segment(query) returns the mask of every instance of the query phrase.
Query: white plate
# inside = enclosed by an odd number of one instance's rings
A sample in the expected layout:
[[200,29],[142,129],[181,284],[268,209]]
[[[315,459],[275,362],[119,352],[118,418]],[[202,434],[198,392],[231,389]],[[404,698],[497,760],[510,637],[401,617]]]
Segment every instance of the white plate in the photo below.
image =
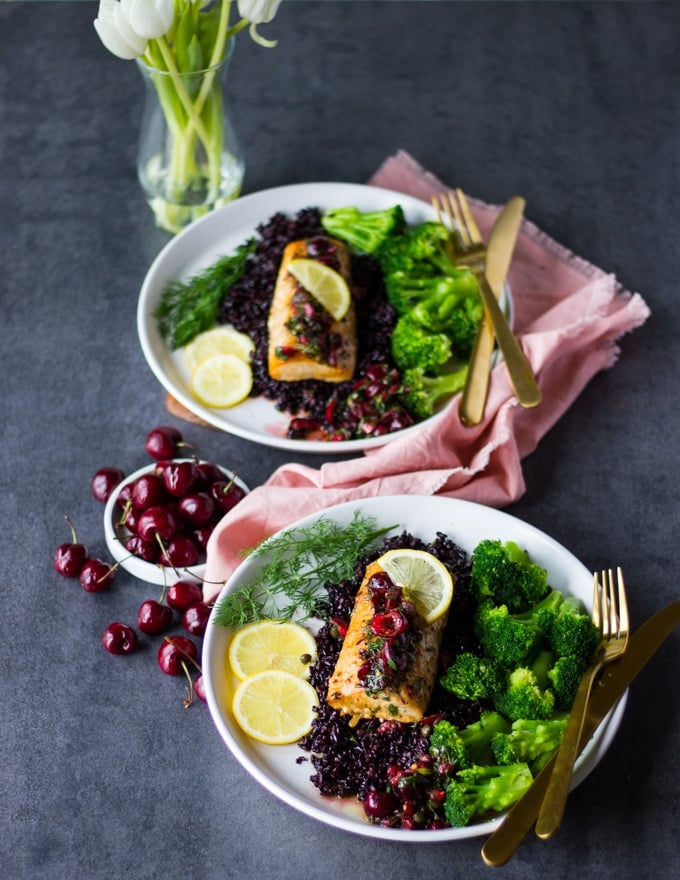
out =
[[237,247],[254,234],[257,227],[279,211],[291,215],[307,207],[330,208],[353,205],[361,210],[380,210],[400,203],[410,224],[436,219],[433,210],[427,203],[397,192],[369,186],[343,183],[310,183],[274,188],[243,197],[193,223],[168,243],[154,260],[143,282],[138,304],[137,321],[139,339],[147,363],[163,387],[188,410],[214,427],[260,444],[298,452],[332,454],[350,453],[380,446],[418,430],[424,422],[384,436],[359,440],[337,441],[293,440],[285,436],[290,416],[278,411],[272,402],[264,398],[251,398],[230,409],[217,409],[204,406],[190,393],[188,369],[180,352],[172,352],[160,334],[153,314],[168,282],[179,278],[187,279]]
[[[203,581],[206,568],[205,563],[180,569],[148,562],[131,554],[126,548],[124,542],[129,533],[117,526],[121,511],[117,504],[119,494],[123,488],[143,475],[153,471],[157,464],[150,464],[130,474],[113,490],[106,503],[104,513],[104,529],[107,546],[114,559],[129,573],[141,580],[152,584],[171,586],[175,581],[194,578],[198,583]],[[232,471],[219,465],[227,480],[232,480],[243,489],[246,494],[250,491],[247,485]],[[176,459],[177,462],[188,459]],[[203,459],[200,463],[207,463]]]
[[[226,660],[231,631],[214,623],[211,616],[204,639],[202,664],[209,708],[217,729],[230,751],[248,772],[266,789],[292,807],[317,820],[352,833],[388,840],[420,843],[450,841],[490,834],[502,818],[463,827],[428,831],[410,831],[369,824],[358,801],[322,797],[309,780],[313,770],[309,761],[297,764],[296,757],[308,754],[295,746],[270,747],[259,744],[242,733],[232,715],[230,708],[234,685]],[[373,517],[380,526],[398,525],[397,534],[404,529],[426,540],[433,540],[438,531],[444,532],[469,553],[484,538],[512,539],[528,551],[533,561],[547,569],[551,587],[579,597],[590,610],[592,595],[592,575],[569,551],[537,529],[505,513],[477,504],[448,498],[425,496],[393,496],[346,503],[308,517],[294,526],[306,525],[322,516],[348,524],[357,509]],[[588,745],[576,766],[573,784],[578,784],[592,771],[608,748],[619,726],[627,697],[625,693]],[[250,578],[263,561],[255,559],[245,561],[226,584],[221,595],[233,591]]]

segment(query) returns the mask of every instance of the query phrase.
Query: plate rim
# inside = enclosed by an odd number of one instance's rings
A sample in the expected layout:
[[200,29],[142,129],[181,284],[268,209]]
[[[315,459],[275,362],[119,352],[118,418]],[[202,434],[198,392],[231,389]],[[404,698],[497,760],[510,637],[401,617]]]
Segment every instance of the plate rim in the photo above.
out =
[[[207,701],[212,720],[224,744],[242,767],[266,790],[295,810],[324,824],[361,836],[407,843],[425,843],[452,842],[490,834],[503,819],[503,815],[469,826],[428,831],[387,828],[369,823],[364,817],[345,815],[322,808],[325,798],[314,789],[318,803],[312,803],[286,788],[281,782],[272,779],[238,741],[231,728],[236,728],[235,721],[228,725],[221,707],[210,661],[215,662],[216,641],[222,640],[226,649],[229,636],[229,629],[215,624],[213,610],[204,636],[202,665]],[[302,527],[324,516],[348,520],[350,514],[358,508],[390,508],[396,511],[400,504],[412,506],[419,501],[453,515],[466,516],[468,528],[471,518],[489,516],[493,524],[502,523],[529,536],[563,558],[583,579],[586,606],[590,609],[591,572],[570,550],[539,528],[504,511],[471,501],[443,496],[417,495],[388,495],[348,501],[316,511],[281,529],[275,534]],[[619,728],[627,702],[627,689],[590,740],[576,766],[571,785],[572,790],[593,771],[608,749]],[[250,560],[246,559],[227,581],[215,602],[215,608],[221,597],[237,587],[250,568],[260,564],[260,559]],[[255,749],[288,749],[292,760],[305,754],[298,746],[280,747],[255,746],[244,737],[251,752]],[[454,527],[450,522],[448,529],[442,529],[455,540]],[[311,764],[305,764],[311,774]]]
[[[164,346],[167,354],[174,356],[160,336],[153,318],[152,310],[160,293],[159,286],[177,275],[163,270],[174,263],[177,255],[194,246],[194,253],[199,251],[202,237],[213,246],[216,242],[215,235],[221,230],[223,236],[236,234],[237,224],[228,227],[231,219],[271,200],[282,200],[279,210],[286,212],[285,197],[297,197],[307,207],[322,203],[321,192],[345,194],[347,199],[360,194],[365,198],[378,197],[386,202],[401,203],[406,212],[419,212],[429,219],[436,219],[431,204],[417,197],[386,188],[366,184],[336,181],[320,181],[275,186],[247,194],[196,220],[165,244],[152,262],[144,277],[138,298],[136,318],[138,339],[148,366],[163,388],[191,413],[217,429],[261,445],[306,454],[341,455],[379,449],[390,443],[406,438],[441,419],[449,406],[454,405],[458,394],[441,410],[429,418],[391,434],[359,440],[331,441],[296,440],[264,432],[260,433],[241,425],[225,422],[221,414],[201,404],[169,377],[156,352],[159,345]],[[275,412],[273,401],[254,397],[250,402],[254,409],[259,401]],[[511,317],[511,300],[509,286],[505,284],[505,296]],[[262,222],[275,211],[270,209],[258,222]],[[243,227],[243,241],[248,236],[247,228]],[[186,274],[186,259],[183,263]]]

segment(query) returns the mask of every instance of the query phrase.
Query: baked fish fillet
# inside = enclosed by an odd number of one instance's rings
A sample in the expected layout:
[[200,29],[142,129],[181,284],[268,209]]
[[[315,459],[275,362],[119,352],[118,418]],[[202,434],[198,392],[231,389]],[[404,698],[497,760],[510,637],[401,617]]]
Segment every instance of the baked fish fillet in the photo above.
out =
[[[357,356],[356,319],[353,303],[342,320],[332,322],[329,331],[337,340],[334,350],[334,363],[324,363],[299,350],[298,340],[285,325],[295,314],[293,297],[298,288],[298,282],[287,270],[288,264],[294,259],[315,257],[308,255],[307,240],[300,240],[289,243],[285,248],[275,287],[268,319],[268,370],[271,377],[277,380],[290,382],[311,379],[333,382],[341,382],[353,378]],[[349,253],[344,243],[334,239],[327,239],[332,244],[340,264],[340,272],[349,284],[351,267]],[[281,357],[279,352],[287,352],[287,356]]]
[[422,636],[415,646],[411,662],[393,689],[368,692],[358,677],[359,670],[366,661],[367,629],[375,613],[368,587],[371,576],[383,569],[375,562],[368,566],[357,596],[342,648],[328,686],[327,702],[343,714],[350,715],[356,719],[374,717],[408,723],[416,722],[422,719],[429,701],[435,682],[439,649],[447,618],[445,614],[430,625],[418,617],[414,623]]

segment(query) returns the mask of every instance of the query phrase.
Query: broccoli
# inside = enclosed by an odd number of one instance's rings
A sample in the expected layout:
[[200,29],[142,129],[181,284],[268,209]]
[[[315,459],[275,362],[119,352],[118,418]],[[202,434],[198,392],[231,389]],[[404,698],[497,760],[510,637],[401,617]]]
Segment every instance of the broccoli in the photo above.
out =
[[523,612],[511,613],[505,604],[499,605],[483,602],[479,605],[475,617],[475,630],[486,656],[510,668],[522,665],[527,657],[539,647],[543,638],[542,624],[547,612],[561,604],[563,599],[562,595],[556,591],[550,591],[547,596]]
[[569,655],[580,657],[585,661],[589,660],[600,643],[601,637],[600,632],[587,613],[581,601],[573,596],[565,596],[559,594],[562,600],[560,605],[555,609],[543,611],[541,615],[541,625],[552,649],[558,657]]
[[469,360],[473,349],[480,323],[483,317],[483,305],[480,297],[467,297],[451,315],[444,329],[451,343],[454,355],[465,361]]
[[536,775],[559,746],[563,738],[567,722],[567,715],[560,715],[547,719],[519,719],[514,721],[509,732],[500,732],[494,735],[491,742],[491,748],[495,762],[499,765],[511,765],[520,762],[529,763],[533,775]]
[[449,231],[442,223],[426,222],[406,229],[401,235],[391,236],[385,240],[376,255],[384,276],[387,299],[399,314],[404,314],[418,306],[419,321],[430,330],[441,330],[447,319],[460,302],[471,295],[479,298],[477,283],[470,269],[455,267],[448,253]]
[[446,690],[465,700],[489,700],[501,689],[503,679],[501,670],[496,661],[486,657],[481,657],[470,652],[463,652],[457,656],[440,679],[439,684]]
[[490,743],[496,734],[507,732],[509,727],[507,720],[498,713],[493,711],[482,712],[478,721],[471,723],[460,729],[446,719],[436,722],[431,733],[429,751],[438,763],[451,764],[455,769],[471,767],[478,764],[486,758],[491,759]]
[[441,368],[451,357],[451,343],[448,337],[442,333],[433,333],[424,328],[414,320],[411,314],[407,313],[398,319],[392,332],[391,343],[392,353],[396,366],[402,371],[416,367],[420,367],[427,373],[439,373]]
[[467,825],[473,817],[479,817],[491,811],[500,812],[508,808],[523,796],[534,780],[532,774],[525,761],[510,765],[476,766],[458,772],[455,779],[448,783],[444,808],[446,817],[451,826],[458,827]]
[[564,711],[569,711],[573,703],[582,677],[588,662],[582,657],[574,655],[565,655],[557,658],[553,667],[548,671],[547,676],[551,687],[555,694],[555,703],[557,708]]
[[546,596],[550,588],[547,581],[547,571],[529,559],[528,553],[512,541],[503,542],[497,539],[485,539],[479,542],[473,552],[471,575],[471,588],[479,601],[489,600],[498,605],[506,605],[511,612],[523,611]]
[[397,204],[386,209],[361,213],[356,207],[346,207],[329,209],[321,216],[321,223],[325,231],[347,243],[351,248],[362,253],[373,255],[388,237],[400,234],[406,225],[402,207]]
[[536,664],[534,667],[520,666],[509,672],[506,683],[505,688],[496,694],[494,701],[494,708],[512,721],[521,719],[540,720],[549,718],[555,710],[555,696],[553,691],[544,684],[545,675],[538,671]]
[[402,378],[405,390],[400,396],[402,403],[412,416],[418,419],[424,419],[433,415],[440,404],[458,392],[464,387],[468,369],[467,364],[449,373],[444,373],[433,377],[427,376],[422,368],[416,367],[405,371]]

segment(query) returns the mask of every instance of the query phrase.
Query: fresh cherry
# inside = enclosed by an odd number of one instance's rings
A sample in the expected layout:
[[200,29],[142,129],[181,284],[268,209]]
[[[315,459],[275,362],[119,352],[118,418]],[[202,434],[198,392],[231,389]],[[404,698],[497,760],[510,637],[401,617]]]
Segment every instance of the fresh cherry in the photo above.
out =
[[181,517],[185,522],[192,526],[199,527],[206,524],[213,518],[215,511],[215,502],[211,496],[204,492],[194,492],[186,495],[180,499],[178,506],[178,510]]
[[202,673],[195,678],[193,685],[194,692],[203,702],[207,702],[207,698],[205,690],[205,686],[203,677]]
[[147,509],[140,514],[137,524],[137,533],[140,538],[145,541],[152,541],[156,540],[156,536],[160,537],[163,541],[168,541],[175,533],[177,529],[177,521],[170,507],[166,506],[154,506]]
[[172,608],[154,599],[147,599],[141,605],[138,612],[137,623],[140,630],[145,633],[150,634],[158,634],[166,631],[172,625],[173,619],[173,613]]
[[223,480],[215,482],[211,486],[210,493],[218,506],[223,512],[227,512],[233,508],[245,495],[244,490],[233,480]]
[[157,460],[170,459],[175,456],[178,446],[184,446],[181,432],[177,428],[170,426],[159,426],[150,431],[145,442],[145,448],[148,454],[153,458]]
[[185,629],[192,635],[199,636],[203,636],[205,632],[210,614],[211,608],[202,602],[188,607],[184,612],[182,622]]
[[88,559],[81,570],[79,578],[82,588],[88,592],[99,592],[108,589],[113,581],[115,576],[115,568],[102,560],[94,558],[95,559]]
[[113,622],[105,629],[102,639],[102,643],[105,649],[110,653],[118,655],[127,654],[135,650],[137,643],[137,636],[135,630],[128,625],[120,622]]
[[72,538],[71,542],[66,542],[60,545],[55,552],[54,557],[54,566],[57,572],[65,577],[78,577],[85,563],[89,557],[89,552],[87,548],[84,544],[78,542],[75,529],[67,515],[66,520],[70,528]]
[[97,500],[103,503],[107,501],[112,491],[121,483],[125,476],[123,471],[114,467],[103,467],[96,472],[91,482],[91,489],[92,493]]
[[211,523],[201,527],[192,531],[191,534],[196,544],[202,551],[206,550],[209,538],[214,530],[215,524]]
[[185,669],[187,660],[196,662],[198,655],[197,646],[188,638],[181,636],[165,637],[158,651],[157,657],[160,668],[165,674],[174,676],[182,674]]
[[162,476],[167,492],[175,498],[180,498],[191,492],[197,479],[196,466],[195,462],[191,461],[180,461],[171,463],[163,469]]
[[135,556],[146,562],[153,563],[157,561],[159,555],[160,549],[158,545],[155,541],[144,541],[137,535],[131,535],[125,542],[125,546],[128,551]]
[[161,556],[161,561],[163,565],[182,568],[195,565],[201,560],[201,555],[198,547],[194,540],[187,534],[182,532],[176,532],[165,545],[165,549]]
[[166,602],[173,608],[179,611],[183,612],[192,605],[202,602],[203,594],[200,584],[191,581],[183,580],[178,580],[167,589]]
[[202,486],[206,487],[214,483],[225,479],[225,475],[219,466],[211,462],[201,462],[196,465],[196,469],[200,483]]
[[149,473],[138,477],[133,484],[131,498],[133,506],[138,510],[144,510],[150,507],[164,504],[168,501],[168,497],[163,479],[159,474]]

